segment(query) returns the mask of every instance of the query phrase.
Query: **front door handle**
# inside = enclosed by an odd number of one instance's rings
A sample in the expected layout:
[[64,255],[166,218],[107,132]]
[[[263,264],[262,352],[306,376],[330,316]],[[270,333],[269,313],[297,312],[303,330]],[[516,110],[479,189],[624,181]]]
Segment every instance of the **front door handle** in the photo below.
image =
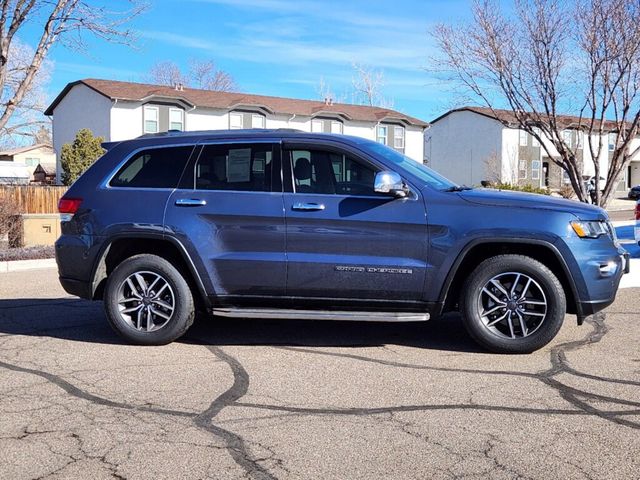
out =
[[293,210],[300,211],[321,211],[325,209],[325,205],[324,204],[312,203],[294,203],[292,207]]
[[175,203],[176,206],[187,207],[204,206],[207,204],[206,200],[202,199],[194,199],[182,198],[176,200]]

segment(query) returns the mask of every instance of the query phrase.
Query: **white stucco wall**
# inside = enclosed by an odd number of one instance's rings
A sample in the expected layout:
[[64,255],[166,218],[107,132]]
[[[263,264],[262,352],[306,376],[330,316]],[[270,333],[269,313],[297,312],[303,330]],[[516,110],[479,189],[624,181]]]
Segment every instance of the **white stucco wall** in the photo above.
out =
[[425,133],[425,156],[428,166],[459,184],[479,185],[481,181],[487,178],[487,168],[486,161],[492,156],[504,154],[505,148],[503,144],[502,126],[496,121],[469,111],[461,111],[452,113],[433,124]]
[[107,141],[110,137],[110,118],[111,100],[82,84],[78,84],[73,87],[58,104],[54,110],[52,118],[52,128],[53,146],[57,156],[56,164],[58,177],[61,171],[60,164],[60,153],[63,144],[72,142],[78,130],[85,128],[90,129],[94,135],[106,137]]
[[134,138],[143,134],[143,108],[138,102],[125,102],[119,101],[114,103],[110,116],[111,134],[107,141],[120,141]]

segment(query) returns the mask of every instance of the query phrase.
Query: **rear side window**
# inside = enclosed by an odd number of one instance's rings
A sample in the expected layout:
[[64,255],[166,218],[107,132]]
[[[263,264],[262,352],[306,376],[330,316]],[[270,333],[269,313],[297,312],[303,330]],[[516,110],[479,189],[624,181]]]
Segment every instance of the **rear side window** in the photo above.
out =
[[120,169],[110,182],[110,186],[115,187],[146,188],[175,188],[192,151],[194,146],[184,146],[180,147],[167,147],[148,149],[137,153]]
[[195,166],[195,189],[207,190],[261,191],[266,192],[272,191],[273,149],[272,144],[247,144],[237,145],[208,145],[204,147]]

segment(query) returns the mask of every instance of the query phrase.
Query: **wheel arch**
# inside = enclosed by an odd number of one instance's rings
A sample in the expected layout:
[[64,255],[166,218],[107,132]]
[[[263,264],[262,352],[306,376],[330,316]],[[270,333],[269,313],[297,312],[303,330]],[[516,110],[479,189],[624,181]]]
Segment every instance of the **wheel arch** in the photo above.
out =
[[577,314],[579,325],[584,320],[580,305],[577,287],[568,265],[556,246],[543,240],[525,239],[479,239],[468,244],[459,255],[448,273],[440,293],[439,302],[444,312],[456,309],[460,297],[452,293],[460,290],[465,278],[472,269],[485,259],[502,254],[516,254],[528,256],[544,264],[557,276],[563,288],[567,301],[567,313]]
[[211,306],[205,287],[196,267],[184,245],[177,239],[171,236],[151,233],[145,234],[137,233],[133,235],[124,233],[111,237],[102,248],[92,274],[91,292],[93,300],[102,300],[106,279],[116,266],[125,259],[138,254],[154,254],[169,261],[182,271],[194,294],[197,306],[201,308],[207,308]]

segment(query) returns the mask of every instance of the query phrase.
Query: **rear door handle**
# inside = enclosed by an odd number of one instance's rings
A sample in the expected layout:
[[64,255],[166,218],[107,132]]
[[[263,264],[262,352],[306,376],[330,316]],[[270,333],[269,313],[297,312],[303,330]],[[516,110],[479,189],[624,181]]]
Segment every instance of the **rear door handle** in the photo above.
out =
[[204,206],[207,204],[206,200],[202,199],[192,199],[183,198],[175,200],[175,206],[188,207],[200,206]]
[[293,210],[300,211],[321,211],[325,209],[325,205],[324,204],[312,203],[294,203],[292,207]]

